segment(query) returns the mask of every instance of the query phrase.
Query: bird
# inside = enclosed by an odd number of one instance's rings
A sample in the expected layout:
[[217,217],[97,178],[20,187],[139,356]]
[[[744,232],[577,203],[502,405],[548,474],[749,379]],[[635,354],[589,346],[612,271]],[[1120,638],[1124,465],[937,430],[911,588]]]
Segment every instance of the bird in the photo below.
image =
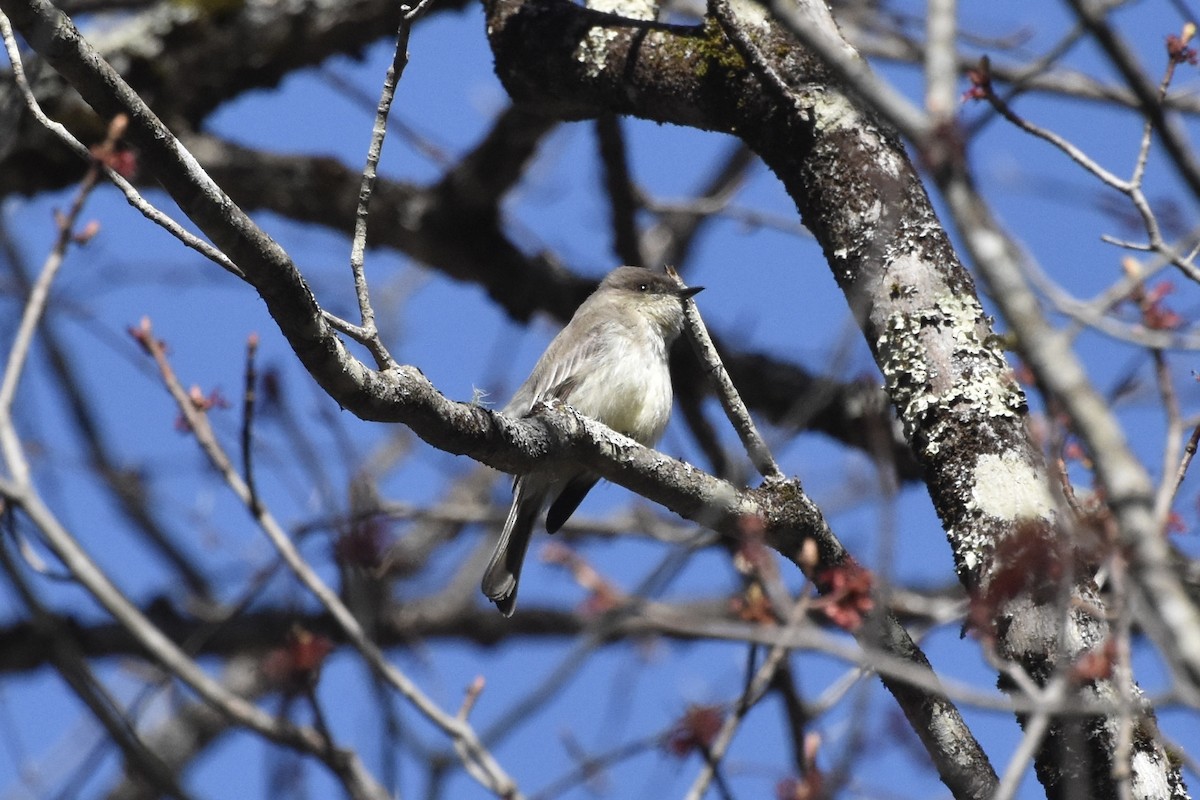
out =
[[[643,267],[621,266],[610,272],[552,341],[501,413],[519,417],[528,416],[537,402],[556,399],[644,445],[653,446],[662,435],[672,410],[672,388],[668,364],[669,348],[682,332],[685,302],[705,287],[685,287],[676,280]],[[545,527],[551,535],[562,527],[600,477],[586,468],[559,465],[548,469],[535,469],[515,478],[511,506],[481,583],[481,590],[506,618],[514,613],[521,570],[537,518],[548,505]]]

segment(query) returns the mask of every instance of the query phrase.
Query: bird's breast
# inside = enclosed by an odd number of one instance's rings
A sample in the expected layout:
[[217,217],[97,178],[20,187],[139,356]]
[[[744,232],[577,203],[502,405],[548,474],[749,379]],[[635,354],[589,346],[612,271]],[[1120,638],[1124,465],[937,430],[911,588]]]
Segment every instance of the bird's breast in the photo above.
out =
[[661,345],[647,344],[647,339],[636,336],[621,336],[593,361],[589,376],[568,401],[579,411],[646,445],[653,445],[663,433],[671,411],[672,391],[665,347]]

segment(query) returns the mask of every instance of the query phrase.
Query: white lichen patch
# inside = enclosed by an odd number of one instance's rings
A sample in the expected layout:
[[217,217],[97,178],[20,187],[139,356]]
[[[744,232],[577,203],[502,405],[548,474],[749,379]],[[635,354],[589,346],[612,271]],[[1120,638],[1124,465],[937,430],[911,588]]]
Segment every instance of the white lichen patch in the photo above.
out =
[[952,528],[947,531],[947,537],[955,553],[956,563],[972,573],[983,566],[983,555],[991,551],[994,545],[994,539],[985,528],[968,524],[961,527]]
[[[968,570],[973,572],[978,567],[980,562],[978,554],[979,550],[976,546],[967,547],[966,551],[962,555],[963,566]],[[951,541],[959,543],[959,550],[964,546],[956,539],[952,538]],[[950,531],[948,535],[953,536],[953,531]]]
[[[599,76],[606,67],[610,45],[622,34],[618,25],[598,25],[591,28],[579,45],[574,55],[575,59],[585,66],[588,77],[593,79]],[[585,4],[587,8],[629,19],[644,20],[652,20],[656,18],[658,11],[657,3],[652,0],[586,0]]]
[[1014,417],[1020,405],[1020,396],[1013,388],[1007,377],[1009,368],[994,344],[980,340],[977,327],[983,316],[982,309],[974,299],[951,298],[937,303],[938,311],[949,321],[949,327],[954,337],[954,358],[962,363],[966,362],[989,365],[990,369],[977,380],[967,382],[963,389],[962,397],[991,417]]
[[586,4],[587,8],[631,19],[652,20],[657,16],[657,4],[648,0],[587,0]]
[[619,32],[614,28],[605,26],[593,26],[579,44],[574,55],[575,59],[584,65],[588,77],[594,79],[601,75],[606,67],[606,57],[608,53],[610,44],[619,36]]
[[884,217],[884,206],[880,200],[875,199],[870,206],[861,215],[862,224],[873,226],[878,225]]
[[766,4],[744,0],[733,0],[731,6],[739,22],[743,25],[753,25],[759,28],[767,28],[769,16]]
[[[898,408],[909,438],[924,425],[924,456],[935,456],[942,445],[943,431],[938,428],[952,423],[953,417],[967,411],[982,418],[1018,417],[1025,399],[1009,378],[1009,368],[994,343],[984,338],[989,330],[980,305],[972,298],[952,295],[945,286],[912,287],[910,280],[923,280],[909,269],[911,259],[897,259],[891,264],[885,280],[893,281],[891,292],[894,301],[880,329],[877,346],[885,379]],[[907,304],[915,297],[935,295],[934,303],[917,308]]]
[[1159,760],[1153,753],[1140,750],[1134,753],[1132,760],[1132,768],[1133,796],[1151,798],[1184,797],[1188,796],[1176,787],[1172,787],[1166,779],[1166,772]]
[[876,130],[869,126],[855,102],[846,93],[831,90],[827,87],[819,92],[810,90],[806,96],[809,101],[808,111],[817,130],[826,135],[841,131],[853,131],[863,149],[868,149],[877,154],[878,161],[873,168],[892,176],[893,170],[898,168],[898,160],[882,146],[881,138]]
[[911,439],[914,428],[934,399],[930,393],[928,364],[919,339],[922,323],[919,315],[897,312],[890,316],[881,328],[876,344],[880,359],[880,365],[885,381],[897,406],[907,436]]
[[973,476],[972,499],[974,507],[988,516],[1003,520],[1014,521],[1026,519],[1046,519],[1053,515],[1055,505],[1044,475],[1032,465],[1015,453],[981,455],[977,460]]

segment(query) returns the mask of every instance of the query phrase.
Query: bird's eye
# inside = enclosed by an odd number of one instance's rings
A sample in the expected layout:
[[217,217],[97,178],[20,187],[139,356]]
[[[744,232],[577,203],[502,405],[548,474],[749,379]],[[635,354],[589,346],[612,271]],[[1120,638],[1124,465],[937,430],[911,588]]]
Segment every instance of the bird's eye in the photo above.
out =
[[637,288],[639,292],[647,292],[649,289],[649,285],[646,283],[640,283]]

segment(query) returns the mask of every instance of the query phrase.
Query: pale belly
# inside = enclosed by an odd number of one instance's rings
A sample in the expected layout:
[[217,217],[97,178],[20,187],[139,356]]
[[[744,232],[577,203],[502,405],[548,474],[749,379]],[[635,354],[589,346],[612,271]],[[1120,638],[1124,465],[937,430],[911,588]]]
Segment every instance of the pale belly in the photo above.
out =
[[665,427],[671,410],[672,394],[669,372],[664,354],[649,358],[632,358],[628,349],[622,349],[610,363],[620,364],[620,368],[600,370],[604,390],[592,397],[593,403],[572,403],[582,412],[647,445],[657,442]]

